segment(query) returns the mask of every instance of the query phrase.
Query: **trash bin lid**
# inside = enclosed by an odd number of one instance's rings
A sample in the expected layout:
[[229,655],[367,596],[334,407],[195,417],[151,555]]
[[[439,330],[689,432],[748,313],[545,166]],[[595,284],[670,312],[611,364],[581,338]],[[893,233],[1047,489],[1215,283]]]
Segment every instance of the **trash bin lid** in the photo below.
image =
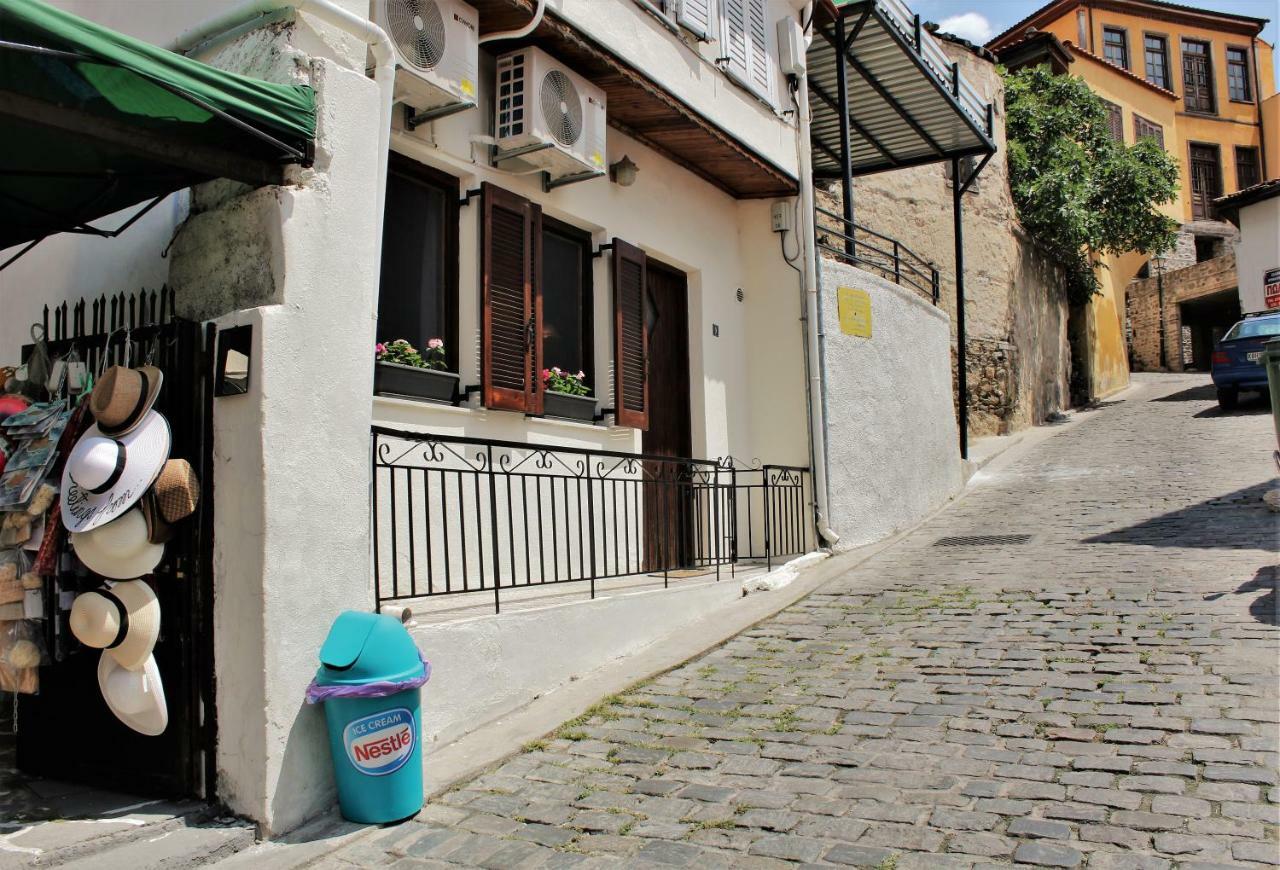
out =
[[346,610],[337,617],[320,651],[321,666],[315,681],[321,685],[353,685],[371,682],[409,680],[422,674],[423,666],[418,650],[410,634],[398,620],[386,615]]

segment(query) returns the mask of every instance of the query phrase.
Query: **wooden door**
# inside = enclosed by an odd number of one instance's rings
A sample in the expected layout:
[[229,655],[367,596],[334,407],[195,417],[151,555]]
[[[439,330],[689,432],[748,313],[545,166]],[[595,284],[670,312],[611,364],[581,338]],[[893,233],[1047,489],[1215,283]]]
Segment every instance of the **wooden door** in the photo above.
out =
[[[648,427],[643,436],[642,450],[646,455],[685,458],[691,457],[691,430],[687,280],[686,274],[648,259],[646,274],[645,322],[648,335]],[[650,571],[691,566],[693,559],[693,517],[695,480],[689,475],[687,466],[660,462],[646,462],[646,473],[650,480],[645,505],[645,564]]]
[[1190,158],[1192,197],[1192,217],[1196,220],[1210,220],[1213,216],[1212,200],[1222,194],[1218,149],[1213,146],[1192,144],[1190,148]]
[[1184,106],[1188,112],[1211,113],[1215,111],[1212,74],[1208,44],[1197,41],[1184,41],[1182,45],[1183,76],[1184,82]]

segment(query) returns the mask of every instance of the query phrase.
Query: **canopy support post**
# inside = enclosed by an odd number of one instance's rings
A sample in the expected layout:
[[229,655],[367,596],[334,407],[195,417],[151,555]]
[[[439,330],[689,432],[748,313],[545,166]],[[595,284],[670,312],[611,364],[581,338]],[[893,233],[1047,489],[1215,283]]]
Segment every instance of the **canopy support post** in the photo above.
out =
[[961,158],[952,158],[952,168],[953,221],[956,298],[958,419],[961,460],[968,460],[968,397],[965,307],[965,272],[963,242],[963,212],[962,199],[965,186],[961,181]]
[[842,173],[842,205],[845,235],[844,247],[845,253],[851,257],[855,255],[855,244],[853,190],[853,180],[851,156],[850,111],[849,113],[845,20],[843,16],[837,16],[836,22],[837,36],[836,41],[837,45],[836,56],[841,167]]

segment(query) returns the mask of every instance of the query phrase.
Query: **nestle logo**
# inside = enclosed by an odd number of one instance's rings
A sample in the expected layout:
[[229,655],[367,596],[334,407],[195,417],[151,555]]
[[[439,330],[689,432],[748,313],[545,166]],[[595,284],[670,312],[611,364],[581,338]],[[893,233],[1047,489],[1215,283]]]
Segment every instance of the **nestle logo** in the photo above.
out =
[[453,15],[454,20],[467,28],[473,32],[475,32],[476,28],[474,24],[462,18],[456,11]]

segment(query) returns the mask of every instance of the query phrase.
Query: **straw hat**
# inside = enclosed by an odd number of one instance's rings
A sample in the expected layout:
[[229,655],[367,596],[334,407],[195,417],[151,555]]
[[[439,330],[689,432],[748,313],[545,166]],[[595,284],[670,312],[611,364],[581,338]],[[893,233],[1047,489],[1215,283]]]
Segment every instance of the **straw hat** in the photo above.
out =
[[157,368],[148,366],[132,369],[121,366],[113,366],[106,371],[94,387],[89,398],[89,407],[102,433],[116,438],[131,431],[141,422],[156,400],[163,381],[163,373]]
[[125,669],[136,670],[142,667],[150,656],[158,637],[160,622],[160,606],[155,594],[146,582],[134,580],[80,594],[73,602],[69,622],[72,633],[83,644],[106,651]]
[[200,494],[199,482],[190,464],[184,459],[171,459],[166,462],[152,487],[144,496],[140,505],[148,530],[148,539],[153,543],[164,543],[173,537],[172,524],[179,522],[194,513]]
[[169,425],[163,416],[153,411],[147,413],[138,426],[119,438],[105,437],[97,425],[90,426],[73,448],[65,464],[60,492],[63,525],[71,532],[89,531],[113,520],[135,504],[156,478],[168,457],[171,444]]
[[128,727],[146,736],[156,736],[163,733],[168,723],[167,708],[163,685],[154,656],[147,655],[138,670],[128,670],[121,667],[116,659],[104,652],[100,659],[97,674],[100,690],[107,705],[115,716]]
[[164,545],[150,542],[146,522],[140,510],[132,509],[116,520],[87,532],[75,532],[70,535],[70,542],[77,556],[84,565],[95,573],[111,579],[126,580],[137,578],[152,572],[159,563],[164,553]]

